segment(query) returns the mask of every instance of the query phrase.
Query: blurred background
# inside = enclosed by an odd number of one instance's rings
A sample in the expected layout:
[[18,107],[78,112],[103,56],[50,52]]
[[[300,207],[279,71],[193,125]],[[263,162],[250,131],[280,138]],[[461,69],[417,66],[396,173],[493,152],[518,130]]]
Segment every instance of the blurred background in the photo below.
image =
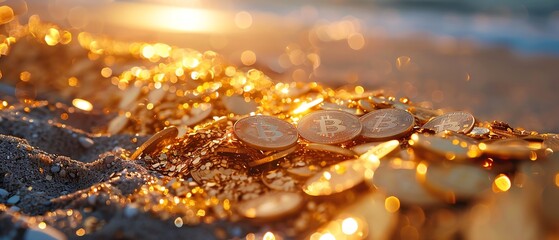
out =
[[384,89],[388,95],[407,97],[416,102],[430,102],[434,108],[444,108],[470,111],[481,121],[499,120],[507,122],[514,126],[544,132],[559,132],[559,5],[559,1],[551,0],[431,0],[398,0],[258,1],[254,0],[204,1],[155,0],[151,1],[22,0],[2,1],[12,7],[22,20],[36,13],[45,21],[51,21],[68,28],[105,35],[124,40],[160,42],[201,51],[212,50],[221,54],[234,64],[262,70],[277,81],[318,81],[334,87],[346,85],[361,85],[368,89]]

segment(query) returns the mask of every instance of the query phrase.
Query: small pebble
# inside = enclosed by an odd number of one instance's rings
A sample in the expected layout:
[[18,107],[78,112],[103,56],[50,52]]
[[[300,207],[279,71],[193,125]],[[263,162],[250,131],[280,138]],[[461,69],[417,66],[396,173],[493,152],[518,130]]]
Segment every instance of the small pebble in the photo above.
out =
[[46,240],[65,240],[67,239],[65,235],[58,230],[54,228],[47,226],[44,229],[34,228],[27,229],[27,230],[24,235],[23,239],[26,240],[33,240],[37,239]]
[[58,173],[61,169],[59,165],[53,165],[50,170],[51,170],[52,173]]
[[62,169],[59,174],[61,177],[66,177],[66,171],[63,169]]
[[87,137],[79,137],[79,139],[78,139],[80,144],[85,148],[89,148],[93,146],[94,145],[94,141],[91,139]]
[[20,210],[20,208],[16,206],[11,206],[9,209],[14,212],[19,212]]
[[18,203],[20,200],[20,196],[16,195],[15,195],[11,197],[5,202],[8,204],[12,205]]
[[0,198],[4,198],[8,196],[9,194],[9,192],[4,189],[0,188]]

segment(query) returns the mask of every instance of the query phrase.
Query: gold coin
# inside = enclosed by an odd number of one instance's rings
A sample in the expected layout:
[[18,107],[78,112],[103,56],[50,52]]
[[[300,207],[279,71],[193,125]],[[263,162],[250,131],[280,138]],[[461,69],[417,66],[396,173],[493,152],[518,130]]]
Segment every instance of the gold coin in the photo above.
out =
[[473,129],[475,121],[474,117],[470,113],[464,112],[452,112],[436,117],[425,124],[423,128],[435,131],[437,133],[447,130],[467,134]]
[[447,135],[443,135],[437,136],[421,134],[413,134],[409,142],[411,147],[413,148],[416,155],[426,160],[436,161],[443,159],[457,161],[462,161],[473,158],[479,157],[482,153],[482,152],[477,145],[477,141],[466,136],[458,134],[452,134],[446,131]]
[[310,143],[306,145],[306,149],[314,150],[331,152],[334,153],[339,154],[350,157],[356,157],[356,153],[351,150],[344,148],[336,146],[323,144],[314,143]]
[[326,169],[316,174],[307,180],[303,187],[303,191],[309,195],[314,196],[324,196],[345,191],[355,186],[364,181],[366,168],[363,161],[354,159],[346,161],[333,165]]
[[257,198],[238,203],[236,208],[239,213],[245,217],[248,218],[260,220],[272,220],[294,213],[303,205],[303,197],[298,193],[278,191],[273,191],[260,196]]
[[529,159],[532,160],[536,160],[541,157],[545,156],[545,147],[543,143],[539,142],[531,142],[521,139],[504,139],[488,143],[481,143],[479,147],[483,152],[485,154],[489,156],[499,158],[505,160],[525,160]]
[[429,164],[424,161],[417,166],[417,176],[419,180],[428,190],[450,203],[454,203],[461,200],[468,200],[480,197],[484,194],[491,190],[492,178],[492,174],[488,171],[477,166],[465,164]]
[[413,161],[403,161],[400,159],[394,159],[383,163],[375,172],[372,181],[367,181],[382,192],[389,196],[394,196],[398,198],[401,203],[413,205],[433,205],[442,203],[442,201],[434,196],[421,185],[416,176],[416,170],[417,164]]
[[237,121],[234,125],[233,132],[238,139],[252,147],[263,150],[280,150],[288,148],[296,144],[298,137],[297,131],[295,127],[289,123],[275,117],[261,115],[257,115],[244,118]]
[[383,143],[384,142],[381,141],[377,142],[369,142],[358,145],[355,146],[350,149],[351,150],[356,153],[356,154],[361,155],[365,153],[370,150],[370,149]]
[[377,163],[377,161],[383,158],[392,152],[400,146],[400,144],[398,140],[391,140],[379,144],[373,147],[372,147],[364,153],[359,156],[359,158],[367,162],[373,163]]
[[417,106],[413,106],[409,108],[410,113],[412,113],[421,123],[425,123],[434,118],[438,116],[442,115],[442,110],[436,110]]
[[248,164],[250,167],[254,167],[260,165],[274,161],[282,158],[285,157],[294,152],[298,149],[298,145],[296,145],[292,147],[270,155],[265,157],[248,163]]
[[414,117],[406,111],[398,109],[383,109],[370,112],[360,118],[363,128],[361,135],[367,138],[380,140],[387,139],[392,139],[401,137],[409,133],[412,129],[415,123]]
[[152,152],[158,148],[161,148],[168,144],[178,136],[178,130],[175,126],[171,126],[160,131],[155,134],[140,146],[129,158],[133,160],[137,158],[144,153],[148,153]]
[[310,113],[304,116],[299,122],[297,128],[298,131],[301,136],[311,142],[327,144],[336,144],[346,142],[358,136],[362,130],[362,126],[357,117],[351,114],[342,111],[328,110],[323,110]]

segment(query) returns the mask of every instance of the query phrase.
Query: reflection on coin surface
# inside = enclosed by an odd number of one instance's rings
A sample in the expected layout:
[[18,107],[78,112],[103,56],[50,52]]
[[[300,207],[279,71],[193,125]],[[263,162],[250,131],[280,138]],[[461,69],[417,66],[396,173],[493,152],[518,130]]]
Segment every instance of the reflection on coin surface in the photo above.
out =
[[517,160],[524,160],[529,159],[533,161],[538,159],[538,157],[544,156],[545,150],[543,143],[535,142],[531,142],[521,139],[503,139],[492,142],[480,144],[480,149],[488,156],[500,158],[506,160],[514,159]]
[[237,205],[237,209],[240,214],[248,218],[264,220],[270,220],[294,213],[298,209],[302,206],[303,198],[300,194],[291,192],[274,191],[265,194],[257,198],[241,202]]
[[415,153],[425,159],[433,161],[443,160],[462,161],[479,157],[482,153],[479,149],[475,140],[463,135],[457,134],[453,135],[450,131],[445,134],[440,134],[437,136],[421,134],[413,134],[409,142]]
[[362,129],[362,126],[358,118],[351,114],[345,112],[332,110],[324,110],[310,113],[306,115],[299,121],[297,129],[302,137],[312,142],[318,143],[331,144],[343,143],[352,139],[359,135]]
[[461,200],[467,200],[481,196],[491,189],[492,177],[489,171],[472,165],[464,164],[429,164],[426,162],[421,162],[417,168],[417,177],[424,186],[438,196],[450,203],[454,203]]
[[297,131],[293,125],[278,118],[269,116],[259,115],[252,116],[241,119],[236,122],[233,129],[234,134],[242,141],[248,145],[261,150],[279,150],[287,148],[295,144],[298,138]]
[[387,195],[397,197],[403,204],[420,205],[432,205],[440,203],[442,201],[431,194],[420,183],[416,177],[416,163],[411,161],[403,161],[396,159],[390,162],[386,162],[380,165],[380,166],[375,172],[372,181],[367,182],[371,184]]
[[303,187],[303,191],[309,195],[314,196],[323,196],[332,194],[342,192],[355,186],[362,182],[365,178],[365,167],[362,161],[358,160],[349,160],[333,165],[309,178]]
[[172,140],[176,138],[178,134],[178,129],[173,126],[164,129],[160,131],[155,134],[140,146],[130,157],[130,159],[135,159],[145,152],[149,153],[155,150],[155,149],[163,147],[165,145],[169,144]]
[[363,126],[362,136],[373,139],[388,139],[401,137],[411,131],[415,123],[414,117],[406,111],[398,109],[380,109],[382,110],[373,111],[361,117],[360,120]]
[[474,126],[475,120],[473,116],[469,113],[465,112],[451,112],[453,113],[448,113],[437,117],[431,120],[424,125],[423,126],[424,129],[429,129],[434,131],[437,133],[447,130],[466,134],[470,132]]
[[478,138],[482,138],[489,135],[490,134],[490,130],[488,128],[482,127],[474,127],[468,135],[472,137]]

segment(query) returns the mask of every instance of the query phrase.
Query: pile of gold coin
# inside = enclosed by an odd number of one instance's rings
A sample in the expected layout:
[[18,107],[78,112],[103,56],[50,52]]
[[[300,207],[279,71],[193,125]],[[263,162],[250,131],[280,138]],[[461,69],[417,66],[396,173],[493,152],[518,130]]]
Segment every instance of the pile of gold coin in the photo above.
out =
[[[80,96],[82,89],[100,112],[111,120],[95,133],[112,136],[125,133],[153,135],[126,158],[146,168],[152,175],[143,187],[123,201],[165,220],[173,216],[177,228],[186,222],[193,225],[220,222],[252,224],[251,232],[242,232],[248,238],[263,235],[266,239],[299,238],[319,239],[454,238],[480,239],[488,235],[517,239],[536,239],[559,236],[554,228],[559,225],[559,163],[555,151],[559,151],[559,136],[552,134],[542,134],[511,127],[503,122],[484,122],[465,111],[447,112],[417,104],[408,99],[385,96],[381,90],[368,91],[361,86],[347,86],[336,89],[314,82],[275,82],[260,70],[236,68],[216,53],[177,48],[161,43],[125,43],[80,32],[77,38],[85,66],[74,70],[84,86],[78,88],[74,79],[55,79],[65,96]],[[15,36],[3,35],[3,45],[16,49],[15,41],[31,37],[50,46],[50,32],[62,30],[33,16],[28,26],[13,25]],[[113,88],[93,97],[96,76]],[[45,82],[31,80],[22,72],[20,81],[47,87]],[[508,229],[530,226],[522,235]],[[90,187],[79,194],[93,194],[101,188]],[[36,52],[48,52],[45,44]],[[65,112],[59,121],[64,122],[69,116]]]

